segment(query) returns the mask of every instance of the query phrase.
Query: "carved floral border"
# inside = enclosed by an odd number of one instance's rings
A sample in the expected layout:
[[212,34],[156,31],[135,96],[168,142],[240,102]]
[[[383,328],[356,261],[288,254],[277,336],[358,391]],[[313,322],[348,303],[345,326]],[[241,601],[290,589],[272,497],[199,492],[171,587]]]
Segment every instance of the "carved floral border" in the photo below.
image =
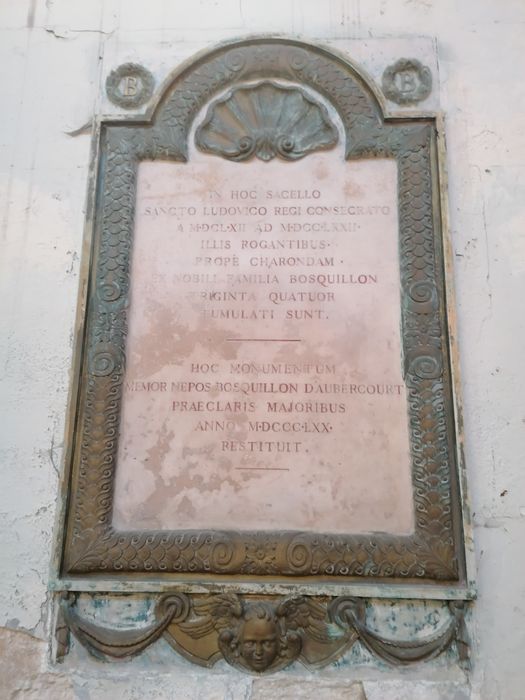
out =
[[[259,39],[217,49],[186,68],[165,91],[152,123],[146,126],[123,121],[102,124],[98,178],[95,235],[78,408],[62,573],[66,575],[148,573],[329,577],[340,580],[355,577],[389,580],[461,581],[465,577],[453,414],[452,389],[448,346],[441,236],[436,178],[436,133],[433,119],[384,120],[378,100],[355,69],[329,51],[288,39]],[[272,78],[314,88],[334,105],[345,128],[347,159],[391,156],[397,160],[403,354],[408,395],[415,525],[415,535],[335,535],[299,532],[175,531],[117,531],[111,526],[112,506],[124,369],[128,298],[137,166],[141,160],[165,159],[186,162],[188,132],[199,109],[221,90],[253,80]]]

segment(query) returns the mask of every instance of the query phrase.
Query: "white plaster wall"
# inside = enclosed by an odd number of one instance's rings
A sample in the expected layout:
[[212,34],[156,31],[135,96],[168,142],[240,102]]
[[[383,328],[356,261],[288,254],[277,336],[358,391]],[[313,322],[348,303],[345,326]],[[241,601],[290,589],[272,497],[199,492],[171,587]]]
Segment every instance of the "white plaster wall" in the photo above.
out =
[[[523,700],[525,696],[525,567],[522,556],[525,534],[524,414],[522,357],[525,340],[525,84],[523,74],[525,35],[525,4],[524,0],[149,0],[0,0],[0,32],[2,109],[0,115],[0,320],[1,433],[0,538],[0,698],[89,699],[176,698],[211,699],[316,698]],[[46,658],[50,605],[47,591],[69,378],[90,149],[90,135],[67,135],[89,121],[98,101],[102,59],[118,56],[121,43],[136,61],[155,42],[173,64],[210,43],[254,32],[277,32],[318,40],[416,36],[436,36],[442,101],[447,117],[450,216],[453,240],[465,413],[466,456],[474,515],[479,597],[472,616],[473,670],[466,675],[444,659],[401,673],[370,664],[335,666],[314,675],[296,669],[266,681],[244,677],[223,665],[212,671],[200,671],[161,646],[128,665],[101,665],[77,648],[63,668],[52,667]]]

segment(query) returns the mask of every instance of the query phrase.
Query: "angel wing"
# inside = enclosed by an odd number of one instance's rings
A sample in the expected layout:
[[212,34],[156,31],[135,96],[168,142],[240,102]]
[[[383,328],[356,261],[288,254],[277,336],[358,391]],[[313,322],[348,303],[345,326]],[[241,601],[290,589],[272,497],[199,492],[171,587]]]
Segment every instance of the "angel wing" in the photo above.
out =
[[287,628],[293,630],[303,630],[310,637],[321,643],[327,643],[332,641],[332,637],[329,634],[329,625],[326,607],[320,603],[315,599],[305,596],[286,598],[277,608],[276,613],[277,615],[286,619]]
[[199,638],[206,635],[215,630],[221,631],[232,626],[232,622],[242,616],[242,604],[238,596],[233,593],[226,593],[210,596],[206,596],[201,599],[197,597],[193,599],[193,608],[194,616],[189,620],[178,624],[179,628],[193,638]]

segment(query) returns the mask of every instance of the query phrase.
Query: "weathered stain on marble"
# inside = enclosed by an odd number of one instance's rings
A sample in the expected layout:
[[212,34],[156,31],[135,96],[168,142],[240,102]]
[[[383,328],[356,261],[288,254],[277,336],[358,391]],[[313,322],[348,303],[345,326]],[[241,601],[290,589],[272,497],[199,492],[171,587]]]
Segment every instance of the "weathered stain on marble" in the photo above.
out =
[[[346,163],[341,149],[309,156],[305,162],[237,164],[193,152],[189,164],[146,162],[140,164],[132,274],[127,364],[118,461],[114,522],[118,527],[165,528],[314,529],[320,531],[409,533],[413,528],[406,394],[401,372],[396,163],[387,159]],[[283,367],[311,365],[300,374],[285,374]],[[280,364],[276,374],[264,372]]]

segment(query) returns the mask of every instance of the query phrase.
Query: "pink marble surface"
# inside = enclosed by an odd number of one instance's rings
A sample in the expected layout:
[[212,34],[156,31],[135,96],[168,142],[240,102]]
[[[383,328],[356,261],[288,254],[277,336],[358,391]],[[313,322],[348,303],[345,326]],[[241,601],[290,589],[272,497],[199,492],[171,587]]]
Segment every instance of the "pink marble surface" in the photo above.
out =
[[396,164],[391,159],[345,162],[341,151],[330,151],[291,163],[277,160],[239,164],[195,153],[187,164],[148,162],[140,164],[133,257],[127,362],[117,468],[114,523],[118,528],[167,529],[191,528],[290,529],[354,533],[376,531],[404,534],[413,530],[406,390],[401,373]]

